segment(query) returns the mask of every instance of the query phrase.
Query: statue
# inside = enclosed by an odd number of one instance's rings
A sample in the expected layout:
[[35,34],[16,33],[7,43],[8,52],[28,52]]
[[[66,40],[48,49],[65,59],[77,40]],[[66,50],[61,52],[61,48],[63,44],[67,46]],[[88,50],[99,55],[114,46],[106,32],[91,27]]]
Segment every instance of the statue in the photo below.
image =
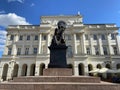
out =
[[63,37],[64,33],[64,32],[66,28],[66,23],[63,21],[59,21],[57,25],[58,25],[58,28],[55,29],[54,35],[50,46],[48,47],[50,51],[50,61],[48,67],[49,68],[66,68],[67,67],[66,54],[67,47],[65,43],[64,36]]
[[66,23],[63,21],[59,21],[57,25],[58,25],[58,28],[56,28],[54,34],[51,45],[65,45],[65,41],[63,37],[63,34],[66,28]]

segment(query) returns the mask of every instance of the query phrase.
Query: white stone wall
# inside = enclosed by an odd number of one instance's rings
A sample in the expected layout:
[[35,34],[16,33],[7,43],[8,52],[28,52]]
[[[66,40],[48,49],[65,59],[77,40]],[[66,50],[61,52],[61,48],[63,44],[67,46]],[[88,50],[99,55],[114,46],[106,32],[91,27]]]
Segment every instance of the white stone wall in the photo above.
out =
[[[0,78],[2,78],[3,74],[3,68],[5,64],[8,64],[8,72],[6,76],[9,80],[12,76],[13,71],[14,73],[14,67],[16,64],[20,67],[18,69],[18,73],[17,77],[22,75],[22,69],[24,64],[28,65],[27,66],[26,76],[27,74],[27,76],[31,75],[31,65],[35,63],[35,71],[34,75],[39,76],[41,72],[40,69],[40,65],[44,67],[45,68],[47,68],[49,63],[49,52],[50,54],[48,47],[50,45],[52,37],[54,33],[54,29],[58,27],[56,25],[59,20],[64,20],[67,24],[68,26],[65,32],[66,45],[71,47],[72,50],[68,50],[71,52],[68,54],[72,56],[67,57],[67,63],[72,65],[74,75],[78,76],[79,74],[88,75],[88,64],[92,65],[92,69],[96,69],[98,64],[100,64],[102,68],[106,66],[107,63],[112,62],[112,69],[116,69],[116,65],[119,64],[120,56],[120,48],[118,36],[118,27],[115,26],[117,25],[111,24],[83,24],[82,21],[82,16],[45,16],[41,17],[42,20],[40,26],[36,26],[32,25],[28,26],[24,25],[13,26],[9,26],[7,29],[8,31],[5,48],[3,55],[1,59],[0,72]],[[108,55],[104,55],[104,53],[103,46],[107,47],[107,49]],[[117,48],[117,55],[114,55],[113,45]],[[90,55],[87,55],[87,52],[86,47],[90,47]],[[98,48],[99,55],[96,55],[95,47],[99,47]],[[37,54],[33,54],[33,49],[37,47]],[[11,55],[8,55],[8,52],[9,48],[12,48]],[[21,48],[21,52],[18,56],[17,53],[18,48]],[[26,56],[25,53],[26,48],[29,48],[29,52]],[[111,34],[114,34],[115,38],[116,39],[111,40]],[[10,40],[11,35],[14,35],[14,40]],[[19,40],[20,35],[23,35],[23,40]],[[105,40],[102,40],[101,35],[105,35]],[[37,36],[38,34],[38,40],[34,40],[36,34]],[[30,40],[26,40],[28,35],[30,35]],[[94,35],[96,35],[98,40],[94,40]],[[86,40],[85,35],[88,35],[88,40]],[[82,68],[81,72],[80,68]]]

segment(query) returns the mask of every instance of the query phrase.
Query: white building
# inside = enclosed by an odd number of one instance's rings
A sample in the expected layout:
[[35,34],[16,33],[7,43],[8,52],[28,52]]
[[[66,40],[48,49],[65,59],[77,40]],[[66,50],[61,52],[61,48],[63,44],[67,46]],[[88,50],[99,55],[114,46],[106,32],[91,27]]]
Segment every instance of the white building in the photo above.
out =
[[73,16],[42,16],[41,19],[41,24],[39,25],[12,25],[8,26],[7,30],[7,34],[6,43],[3,55],[1,59],[0,68],[0,78],[4,80],[9,79],[12,77],[23,76],[38,76],[43,74],[43,68],[47,68],[48,66],[49,60],[49,56],[50,52],[49,51],[48,46],[50,46],[51,41],[55,28],[57,28],[57,22],[61,20],[65,21],[67,24],[67,28],[65,32],[65,38],[67,47],[68,45],[67,55],[67,59],[68,67],[73,69],[73,75],[89,75],[88,71],[98,68],[102,68],[106,67],[108,68],[115,69],[115,70],[120,68],[120,45],[118,35],[118,30],[119,28],[114,24],[84,24],[82,21],[83,17],[80,15],[77,15]]

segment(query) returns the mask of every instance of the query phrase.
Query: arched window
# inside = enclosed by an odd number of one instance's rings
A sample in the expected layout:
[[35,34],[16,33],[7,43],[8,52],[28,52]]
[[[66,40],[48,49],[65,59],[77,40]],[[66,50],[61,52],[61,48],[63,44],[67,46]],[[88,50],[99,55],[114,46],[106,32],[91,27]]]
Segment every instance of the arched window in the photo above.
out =
[[4,64],[2,76],[3,81],[6,80],[8,71],[8,64]]
[[119,62],[116,66],[116,69],[120,69],[120,63]]
[[17,77],[18,75],[18,71],[19,67],[18,64],[16,64],[14,65],[13,76],[11,77]]
[[105,68],[106,66],[106,68],[111,69],[111,65],[110,64],[106,64]]
[[22,71],[21,75],[23,76],[27,76],[27,64],[24,64],[22,67]]
[[103,67],[99,64],[97,64],[96,68],[101,69]]
[[79,75],[84,75],[84,66],[81,62],[78,67],[79,69]]
[[35,76],[35,64],[32,64],[30,68],[30,76]]
[[45,68],[45,64],[43,62],[41,65],[40,63],[39,75],[43,75],[43,69]]
[[[88,71],[89,71],[93,70],[93,66],[90,64],[88,64]],[[91,76],[93,76],[93,74],[91,73],[88,74]]]

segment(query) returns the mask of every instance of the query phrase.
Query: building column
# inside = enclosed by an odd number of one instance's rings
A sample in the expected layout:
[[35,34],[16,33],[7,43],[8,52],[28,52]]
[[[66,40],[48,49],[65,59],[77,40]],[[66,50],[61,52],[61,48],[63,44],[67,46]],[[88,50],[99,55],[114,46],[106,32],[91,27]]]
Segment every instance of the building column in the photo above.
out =
[[81,40],[82,53],[82,54],[86,54],[86,48],[85,41],[85,37],[84,33],[82,33]]
[[14,38],[12,49],[12,55],[16,55],[17,51],[17,48],[15,43],[18,41],[18,34],[16,34],[15,33]]
[[94,50],[93,45],[93,35],[91,33],[90,38],[90,43],[91,51],[91,55],[94,55],[94,51],[93,48]]
[[79,64],[75,63],[74,68],[74,74],[75,76],[79,76],[79,72],[78,65]]
[[33,53],[33,48],[31,43],[29,50],[29,54],[32,55]]
[[42,34],[40,32],[39,37],[39,43],[38,50],[38,54],[42,53],[41,52],[41,45],[42,47],[41,42],[42,38]]
[[46,46],[47,50],[47,54],[51,53],[50,52],[48,46],[50,46],[50,34],[48,32],[47,37],[47,48]]
[[120,46],[119,39],[120,41],[119,36],[117,32],[115,36],[116,38],[116,43],[118,55],[120,55]]
[[3,71],[4,65],[4,64],[2,65],[1,63],[0,65],[0,81],[2,78]]
[[31,67],[32,66],[28,65],[27,70],[27,76],[30,76],[30,71]]
[[7,34],[5,46],[4,50],[3,55],[7,55],[8,53],[8,47],[7,47],[10,36],[11,35]]
[[18,73],[18,77],[22,75],[22,66],[19,66]]
[[39,76],[39,65],[36,61],[35,73],[35,76]]
[[102,44],[101,35],[99,33],[98,37],[98,41],[99,51],[100,55],[104,55],[103,52]]
[[85,66],[85,70],[84,68],[85,72],[85,74],[84,72],[85,76],[88,76],[88,64],[84,64]]
[[26,54],[25,53],[25,49],[24,45],[22,45],[21,54],[22,55]]
[[108,48],[108,52],[110,55],[113,54],[111,44],[111,39],[110,41],[111,38],[110,33],[107,33],[107,40]]
[[73,40],[74,44],[73,42],[74,46],[74,54],[77,54],[77,50],[76,41],[76,34],[74,32],[73,36]]

